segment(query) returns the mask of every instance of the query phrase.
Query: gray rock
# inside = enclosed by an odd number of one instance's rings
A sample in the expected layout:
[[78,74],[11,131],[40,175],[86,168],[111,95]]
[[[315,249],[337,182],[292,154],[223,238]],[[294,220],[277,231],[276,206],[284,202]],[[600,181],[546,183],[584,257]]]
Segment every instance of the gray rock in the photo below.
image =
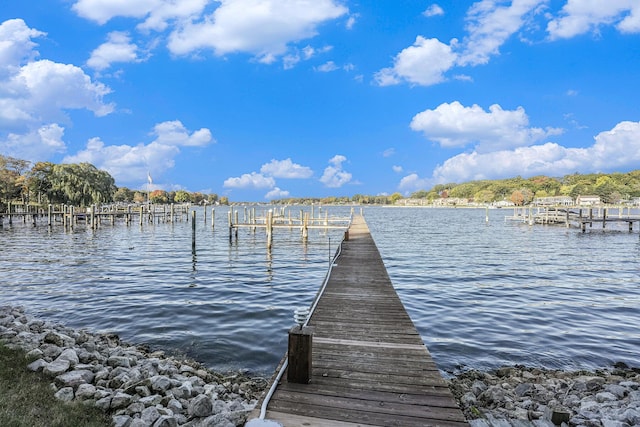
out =
[[128,394],[120,392],[118,392],[112,397],[111,404],[111,409],[117,409],[126,408],[132,401],[132,396]]
[[28,369],[34,372],[38,372],[43,370],[48,364],[44,359],[38,359],[27,366]]
[[213,413],[213,404],[211,399],[206,395],[200,395],[192,399],[189,406],[188,411],[189,415],[197,417],[207,417]]
[[159,418],[156,421],[153,425],[153,427],[177,427],[178,424],[176,420],[173,416],[165,415],[164,415]]
[[112,356],[107,359],[107,365],[113,367],[118,367],[131,368],[131,363],[129,358],[128,357],[120,356]]
[[616,384],[609,384],[605,387],[605,391],[614,394],[618,399],[622,399],[623,398],[628,394],[629,390],[626,388],[620,385]]
[[58,387],[68,387],[77,388],[80,384],[92,383],[94,376],[93,372],[85,370],[74,370],[60,375],[55,378],[55,382]]
[[157,375],[150,378],[150,384],[153,391],[159,392],[163,392],[169,389],[172,385],[171,380],[167,377],[163,375]]
[[94,385],[92,384],[79,384],[77,389],[76,390],[75,394],[77,399],[82,400],[92,399],[94,398],[96,393],[96,389]]
[[68,349],[63,350],[61,354],[56,358],[59,360],[65,360],[69,361],[71,367],[73,367],[79,363],[79,359],[77,354],[75,350],[71,348],[66,348]]
[[488,389],[488,388],[487,384],[481,381],[474,381],[471,387],[471,391],[473,392],[475,396],[481,396],[479,395]]
[[146,423],[145,421],[139,418],[134,418],[131,423],[130,427],[151,427],[151,424]]
[[132,422],[132,417],[131,417],[127,415],[117,415],[112,417],[112,427],[130,427]]
[[530,383],[521,383],[516,386],[514,390],[517,396],[522,397],[528,394],[533,389],[533,385]]
[[609,402],[618,400],[617,396],[610,392],[601,392],[597,394],[596,395],[596,401],[599,403]]
[[110,409],[111,405],[111,396],[107,396],[102,398],[101,398],[96,401],[95,404],[96,407],[106,412]]
[[43,372],[44,374],[52,377],[56,377],[67,371],[70,367],[70,361],[63,359],[56,359],[56,360],[43,367]]
[[72,387],[65,387],[60,389],[54,394],[54,395],[56,399],[66,402],[71,402],[74,398],[74,392]]
[[153,407],[148,407],[144,409],[141,413],[141,414],[140,418],[150,425],[152,425],[161,415],[158,410],[157,408],[152,406]]

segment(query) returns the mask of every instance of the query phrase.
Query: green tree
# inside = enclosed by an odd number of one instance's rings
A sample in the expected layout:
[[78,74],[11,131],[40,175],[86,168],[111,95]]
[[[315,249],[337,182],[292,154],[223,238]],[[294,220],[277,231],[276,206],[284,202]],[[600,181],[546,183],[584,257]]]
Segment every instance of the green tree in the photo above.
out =
[[174,197],[174,202],[179,203],[186,203],[191,201],[191,196],[187,191],[183,190],[177,190]]
[[153,190],[149,195],[149,201],[152,203],[158,204],[162,204],[167,203],[168,199],[167,194],[167,192],[163,190]]
[[396,204],[398,200],[403,199],[403,197],[401,193],[395,192],[390,197],[391,204]]
[[483,189],[485,190],[481,190],[474,195],[474,199],[476,202],[485,203],[489,203],[495,200],[495,194],[491,191],[487,189]]
[[37,162],[28,173],[28,183],[29,191],[37,197],[39,201],[43,203],[52,201],[53,186],[52,181],[54,164],[50,162]]
[[80,163],[78,164],[59,164],[54,166],[52,172],[52,197],[54,202],[65,203],[82,206],[87,206],[96,203],[107,203],[113,201],[113,196],[116,190],[115,181],[108,172],[99,170],[91,164],[87,163]]
[[29,162],[27,161],[11,157],[0,155],[0,200],[8,202],[21,196],[25,184],[25,180],[22,176],[29,166]]
[[133,191],[128,188],[124,187],[119,187],[114,194],[113,199],[116,202],[122,202],[124,203],[129,202],[133,202],[134,198],[134,191]]

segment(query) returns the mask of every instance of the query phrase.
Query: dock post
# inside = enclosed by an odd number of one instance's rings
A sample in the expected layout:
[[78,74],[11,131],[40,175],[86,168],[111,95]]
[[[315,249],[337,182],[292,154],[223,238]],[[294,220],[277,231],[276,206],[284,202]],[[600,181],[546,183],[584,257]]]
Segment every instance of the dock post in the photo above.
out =
[[267,249],[271,249],[273,240],[273,211],[269,210],[267,214],[266,223],[267,245]]
[[215,208],[212,208],[211,213],[211,224],[212,230],[215,229]]
[[489,221],[489,208],[490,207],[486,206],[485,215],[485,221],[488,225]]
[[[235,223],[238,224],[239,224],[239,212],[237,209],[235,212]],[[238,237],[239,227],[236,227],[235,230],[235,238],[237,239]]]
[[174,203],[171,203],[170,206],[170,222],[173,223],[174,221]]
[[289,330],[288,349],[288,358],[287,379],[289,383],[307,384],[310,382],[312,371],[312,344],[313,332],[312,328],[300,326],[296,325]]
[[9,219],[9,225],[12,225],[11,205],[11,202],[8,202],[7,205],[7,211]]
[[92,229],[96,229],[97,227],[95,214],[96,212],[96,205],[94,204],[92,204],[90,208],[90,224]]
[[302,236],[304,240],[307,240],[308,238],[308,228],[309,214],[305,214],[304,216],[303,225]]
[[607,208],[603,208],[603,218],[602,223],[603,227],[601,228],[605,229],[607,214]]
[[570,226],[570,211],[567,207],[566,212],[566,228],[569,228]]
[[194,209],[192,212],[192,251],[195,251],[196,243],[196,212]]
[[143,224],[144,209],[144,205],[140,205],[140,208],[139,223],[141,227]]
[[231,243],[232,239],[233,230],[232,213],[232,208],[230,208],[228,212],[228,218],[229,236],[229,240]]
[[51,227],[52,225],[52,204],[49,204],[48,207],[48,226]]

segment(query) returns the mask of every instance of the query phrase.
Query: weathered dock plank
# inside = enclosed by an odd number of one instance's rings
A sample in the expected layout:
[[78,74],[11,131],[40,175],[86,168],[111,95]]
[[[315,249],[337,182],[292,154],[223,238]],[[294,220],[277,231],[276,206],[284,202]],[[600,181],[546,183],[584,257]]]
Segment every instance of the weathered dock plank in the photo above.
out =
[[[465,419],[392,285],[374,241],[363,218],[357,215],[349,229],[349,239],[343,243],[343,248],[333,267],[328,282],[307,325],[314,327],[312,376],[309,384],[288,383],[286,374],[282,376],[267,406],[265,419],[275,421],[285,426],[467,426]],[[257,419],[260,407],[251,415]]]

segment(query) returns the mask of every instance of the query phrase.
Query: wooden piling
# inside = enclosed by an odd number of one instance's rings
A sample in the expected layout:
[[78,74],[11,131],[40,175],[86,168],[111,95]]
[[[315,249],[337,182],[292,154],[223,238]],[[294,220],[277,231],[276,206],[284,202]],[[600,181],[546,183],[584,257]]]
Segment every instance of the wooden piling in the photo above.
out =
[[196,212],[194,209],[192,212],[192,250],[195,250],[196,244]]
[[212,229],[215,229],[215,208],[212,208],[211,213],[211,225]]
[[310,382],[312,374],[312,352],[313,330],[309,327],[294,326],[289,330],[288,343],[288,360],[287,379],[288,383],[307,384]]

